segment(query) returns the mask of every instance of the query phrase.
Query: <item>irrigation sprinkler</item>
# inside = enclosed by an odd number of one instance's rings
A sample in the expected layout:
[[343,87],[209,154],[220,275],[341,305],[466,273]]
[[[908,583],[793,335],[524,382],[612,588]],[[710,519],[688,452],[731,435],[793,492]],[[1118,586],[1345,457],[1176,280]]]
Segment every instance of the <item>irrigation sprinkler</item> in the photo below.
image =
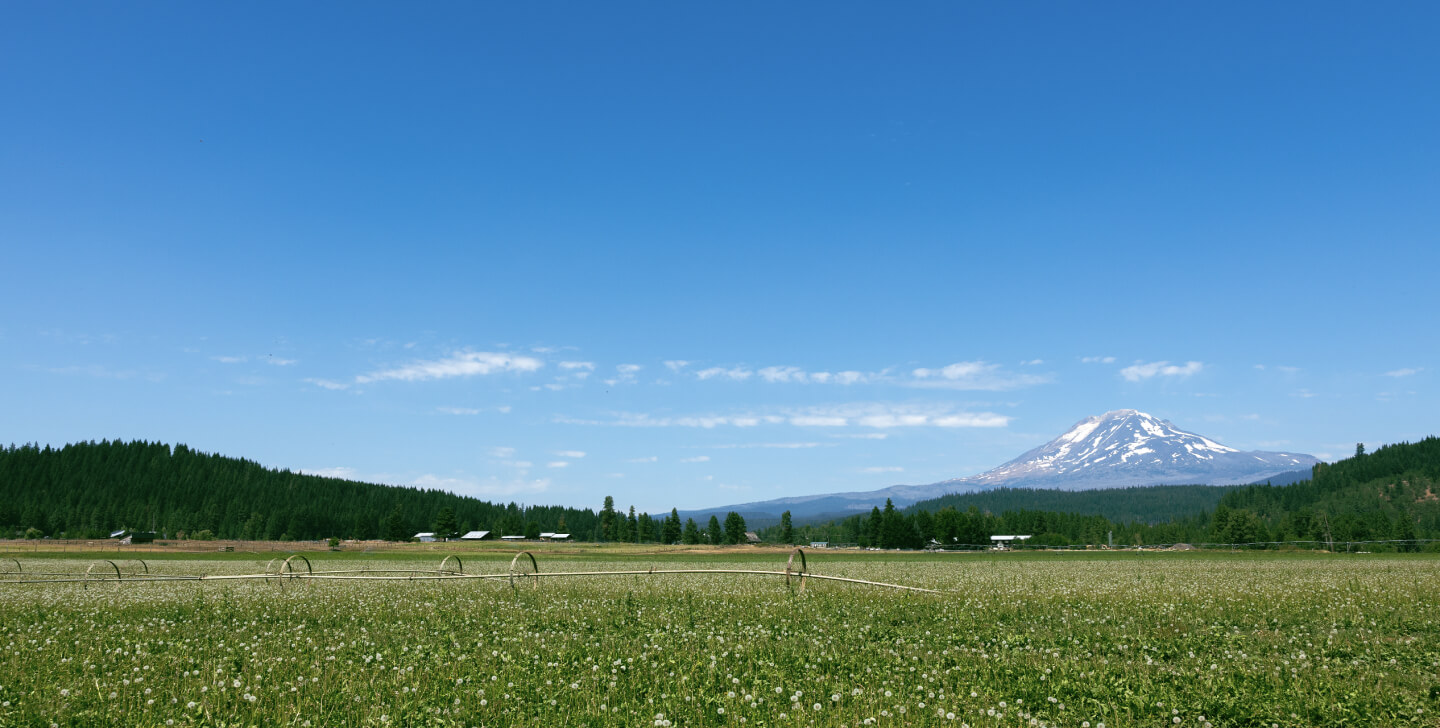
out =
[[141,568],[127,574],[112,560],[95,561],[83,574],[69,572],[26,572],[19,561],[13,559],[16,571],[0,571],[0,584],[42,585],[47,584],[78,583],[87,586],[91,583],[137,584],[183,581],[277,581],[282,585],[288,581],[464,581],[506,580],[518,594],[517,580],[530,579],[532,589],[538,589],[542,579],[574,577],[660,576],[690,574],[783,577],[792,594],[804,592],[807,579],[812,579],[886,588],[910,592],[938,594],[938,590],[862,579],[817,574],[809,571],[804,550],[797,548],[790,553],[784,570],[740,569],[667,569],[651,567],[647,569],[598,571],[540,571],[534,554],[528,551],[517,552],[505,573],[465,573],[460,557],[453,555],[446,556],[435,569],[383,569],[315,570],[309,559],[300,554],[271,559],[262,572],[253,574],[153,574],[142,561],[137,561]]

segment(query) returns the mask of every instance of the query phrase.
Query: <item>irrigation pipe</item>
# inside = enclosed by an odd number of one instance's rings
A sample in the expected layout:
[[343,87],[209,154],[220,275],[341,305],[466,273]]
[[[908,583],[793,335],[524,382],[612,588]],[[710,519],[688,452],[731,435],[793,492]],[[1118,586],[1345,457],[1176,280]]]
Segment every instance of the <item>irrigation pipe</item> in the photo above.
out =
[[[784,577],[789,585],[798,577],[802,593],[807,579],[841,582],[921,593],[939,594],[937,590],[862,579],[815,574],[807,571],[804,552],[797,548],[791,554],[786,570],[726,569],[661,569],[601,571],[540,572],[533,555],[525,551],[518,553],[508,573],[464,574],[458,557],[447,557],[436,570],[410,569],[364,569],[312,571],[308,559],[298,555],[288,558],[272,572],[275,559],[260,574],[214,575],[168,575],[150,574],[147,567],[143,574],[124,574],[113,562],[100,561],[82,576],[66,572],[24,572],[17,561],[14,573],[0,573],[0,584],[122,583],[126,584],[172,582],[223,581],[398,581],[509,580],[513,588],[516,580],[530,579],[536,588],[541,578],[566,577],[642,576],[695,574],[719,574]],[[108,564],[116,574],[112,577],[91,572],[100,564]],[[521,571],[520,557],[528,557],[532,571]],[[291,562],[297,556],[304,561],[305,571],[297,570]],[[446,568],[448,560],[458,564],[454,571]],[[798,555],[800,568],[794,567]]]

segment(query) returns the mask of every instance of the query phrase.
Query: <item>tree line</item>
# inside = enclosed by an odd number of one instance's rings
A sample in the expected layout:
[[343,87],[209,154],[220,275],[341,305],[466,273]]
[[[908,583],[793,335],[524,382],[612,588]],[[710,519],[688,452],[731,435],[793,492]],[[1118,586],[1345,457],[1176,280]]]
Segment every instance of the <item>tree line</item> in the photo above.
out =
[[598,526],[599,513],[588,509],[491,502],[438,490],[365,483],[264,467],[251,461],[200,452],[185,446],[146,442],[103,441],[74,443],[58,448],[25,445],[0,448],[0,533],[77,538],[100,538],[117,529],[152,530],[169,537],[257,540],[378,539],[407,539],[418,532],[432,530],[439,515],[448,508],[459,531],[488,530],[500,535],[523,535],[531,524],[540,530],[591,534]]
[[[702,524],[673,510],[662,516],[618,510],[609,495],[600,509],[494,503],[437,490],[371,484],[268,468],[253,462],[160,443],[103,441],[77,443],[58,448],[29,445],[0,448],[0,536],[100,538],[117,529],[154,530],[167,537],[254,540],[382,539],[405,540],[423,530],[447,537],[475,529],[533,538],[546,531],[569,533],[574,540],[669,544],[734,544],[747,542],[745,518],[733,511]],[[1137,543],[1314,541],[1335,542],[1440,538],[1440,439],[1430,437],[1416,443],[1401,443],[1314,468],[1311,479],[1284,486],[1168,486],[1073,493],[1016,489],[949,496],[900,509],[887,499],[885,507],[823,523],[795,525],[786,511],[778,524],[758,530],[763,542],[790,544],[823,541],[889,549],[988,544],[992,534],[1031,534],[1028,545],[1051,545]]]
[[406,540],[426,530],[449,539],[473,530],[488,531],[495,537],[511,535],[538,538],[542,532],[568,533],[574,540],[649,543],[728,544],[746,542],[744,518],[732,512],[722,521],[713,516],[702,526],[687,518],[682,524],[675,509],[662,519],[634,510],[618,514],[609,495],[600,511],[571,507],[496,503],[438,490],[372,484],[264,467],[251,461],[200,452],[183,444],[108,441],[74,443],[60,448],[32,445],[0,447],[0,537],[27,535],[33,537],[102,538],[117,530],[155,531],[164,537],[239,540],[318,540],[328,538]]

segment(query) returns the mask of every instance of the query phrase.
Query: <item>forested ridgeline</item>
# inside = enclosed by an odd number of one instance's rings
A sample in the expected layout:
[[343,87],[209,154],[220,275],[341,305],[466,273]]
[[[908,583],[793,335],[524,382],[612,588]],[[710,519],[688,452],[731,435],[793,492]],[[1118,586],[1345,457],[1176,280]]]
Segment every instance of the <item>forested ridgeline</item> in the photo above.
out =
[[76,538],[103,537],[116,528],[153,529],[163,534],[238,539],[407,538],[417,532],[432,530],[438,515],[449,508],[460,531],[475,529],[520,535],[529,527],[589,537],[600,526],[597,512],[585,509],[493,503],[442,491],[371,484],[268,468],[247,460],[203,453],[181,445],[140,442],[101,442],[76,443],[59,448],[29,446],[0,447],[0,531],[5,535],[35,529],[41,534]]
[[[903,511],[892,506],[821,524],[792,527],[793,541],[824,541],[890,548],[910,548],[934,541],[944,544],[987,544],[992,534],[1031,534],[1030,545],[1106,544],[1112,532],[1116,543],[1128,544],[1381,541],[1440,538],[1440,440],[1432,436],[1419,442],[1390,445],[1368,454],[1359,447],[1354,458],[1316,466],[1311,479],[1285,486],[1162,486],[1076,492],[1016,489],[953,495],[918,503]],[[774,526],[760,532],[768,540],[782,540],[785,526]]]
[[923,510],[935,513],[949,507],[962,512],[973,506],[984,512],[998,513],[1021,510],[1102,516],[1114,522],[1161,523],[1214,510],[1225,494],[1242,486],[1174,485],[1068,491],[1060,490],[1004,488],[980,492],[948,495],[919,502],[905,509],[908,514]]
[[[544,531],[568,532],[576,539],[674,543],[737,543],[744,534],[743,518],[710,519],[709,527],[678,519],[674,511],[664,519],[615,511],[609,497],[603,510],[493,503],[442,491],[372,484],[266,468],[254,462],[157,443],[104,441],[43,448],[31,445],[0,448],[0,535],[29,534],[80,538],[103,537],[116,528],[153,529],[165,535],[233,539],[407,538],[418,531],[488,530],[503,535],[531,535]],[[890,548],[915,548],[934,541],[944,544],[986,544],[996,534],[1030,534],[1032,545],[1103,544],[1113,536],[1116,543],[1239,543],[1277,541],[1366,541],[1440,538],[1440,439],[1388,446],[1332,464],[1316,465],[1312,479],[1286,486],[1169,486],[1076,492],[1013,489],[945,497],[900,510],[891,505],[827,523],[792,527],[787,513],[780,524],[760,531],[764,541],[783,543],[824,541]]]

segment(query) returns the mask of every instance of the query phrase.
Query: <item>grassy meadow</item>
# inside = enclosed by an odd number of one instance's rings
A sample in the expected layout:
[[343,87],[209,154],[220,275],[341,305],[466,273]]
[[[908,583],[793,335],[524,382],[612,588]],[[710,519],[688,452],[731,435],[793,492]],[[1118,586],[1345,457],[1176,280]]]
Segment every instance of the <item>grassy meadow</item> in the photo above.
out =
[[[1271,726],[1440,725],[1440,558],[1424,555],[1146,554],[887,554],[811,552],[810,571],[938,589],[938,596],[813,580],[797,595],[779,578],[722,574],[555,578],[519,590],[498,581],[0,585],[0,726],[1077,726]],[[537,553],[541,571],[677,568],[784,569],[785,552],[643,553],[587,549]],[[224,554],[146,560],[152,574],[262,572],[271,555]],[[313,556],[315,568],[435,568],[443,552]],[[95,558],[16,555],[24,570],[85,572]],[[497,549],[465,555],[467,573],[504,573],[511,554]]]

